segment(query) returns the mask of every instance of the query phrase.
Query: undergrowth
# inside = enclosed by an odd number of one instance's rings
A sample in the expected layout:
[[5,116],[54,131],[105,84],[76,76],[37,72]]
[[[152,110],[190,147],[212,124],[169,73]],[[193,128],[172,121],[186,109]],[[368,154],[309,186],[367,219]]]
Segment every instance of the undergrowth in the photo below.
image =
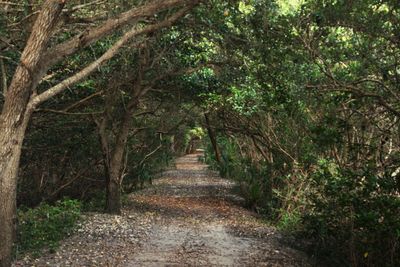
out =
[[29,253],[35,257],[40,255],[40,252],[44,249],[48,249],[53,252],[62,239],[69,235],[74,228],[80,217],[81,209],[81,202],[77,200],[67,199],[57,201],[54,205],[43,203],[34,208],[29,208],[19,207],[18,213],[17,241],[15,247],[15,257],[18,258],[22,255]]
[[272,165],[262,161],[257,162],[241,157],[238,148],[227,140],[222,138],[219,142],[222,152],[222,161],[217,165],[211,145],[206,152],[206,161],[213,168],[219,170],[221,176],[234,180],[240,188],[240,193],[246,200],[247,207],[261,214],[276,225],[278,229],[296,237],[300,240],[307,241],[308,247],[304,248],[319,262],[325,266],[384,266],[391,267],[400,266],[400,199],[398,194],[399,178],[394,175],[396,169],[386,169],[385,173],[380,173],[371,167],[353,169],[339,166],[333,160],[325,159],[318,159],[309,169],[300,163],[292,166],[286,165]]
[[[97,191],[91,195],[90,199],[82,203],[82,210],[85,212],[104,212],[105,208],[106,200],[106,195],[104,191]],[[126,205],[128,201],[128,194],[124,193],[122,194],[121,195],[121,202],[122,206]]]

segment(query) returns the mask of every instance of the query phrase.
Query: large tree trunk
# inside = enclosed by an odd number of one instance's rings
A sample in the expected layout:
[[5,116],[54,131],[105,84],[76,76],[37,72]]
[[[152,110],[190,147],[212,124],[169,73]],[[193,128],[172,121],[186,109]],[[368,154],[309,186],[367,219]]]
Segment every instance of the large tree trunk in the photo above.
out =
[[106,188],[106,204],[105,208],[106,212],[113,214],[119,214],[121,209],[120,192],[120,171],[121,167],[122,157],[119,160],[119,155],[124,153],[118,152],[125,147],[121,148],[121,144],[118,144],[110,154],[110,150],[108,138],[108,134],[106,130],[106,125],[108,120],[106,114],[105,117],[99,125],[98,123],[98,130],[103,156],[104,169]]
[[7,119],[2,116],[0,126],[1,131],[0,134],[0,213],[0,220],[1,224],[0,231],[0,267],[7,267],[11,265],[11,253],[14,240],[16,224],[16,193],[17,175],[22,145],[30,114],[26,114],[23,122],[17,126],[15,126],[15,121]]
[[[105,113],[103,118],[101,122],[95,121],[98,127],[99,140],[101,145],[103,158],[104,174],[105,179],[106,199],[106,204],[105,209],[108,210],[108,206],[111,214],[111,210],[120,210],[120,207],[114,207],[112,204],[120,202],[117,200],[121,197],[112,193],[116,191],[115,189],[115,185],[111,185],[111,177],[110,173],[111,168],[110,163],[110,147],[108,138],[108,133],[106,128],[108,123],[108,113]],[[113,199],[110,202],[109,199]],[[107,111],[107,106],[106,109]]]
[[108,176],[106,180],[107,184],[106,191],[106,212],[110,214],[120,214],[121,212],[121,198],[120,171],[117,166],[112,166],[109,171],[109,172]]
[[121,210],[121,181],[123,164],[124,160],[123,159],[126,146],[131,126],[133,110],[133,107],[125,112],[124,117],[121,123],[120,128],[116,140],[115,146],[112,152],[110,160],[108,181],[107,185],[106,208],[106,212],[113,214],[120,214]]
[[30,101],[35,94],[34,90],[39,82],[41,70],[40,65],[41,57],[47,46],[48,41],[55,26],[60,13],[64,5],[64,1],[47,0],[43,5],[41,12],[36,21],[31,35],[21,56],[20,63],[17,68],[10,86],[6,92],[4,105],[0,117],[0,220],[1,224],[0,231],[0,267],[7,267],[11,265],[11,256],[16,218],[16,193],[17,177],[22,145],[24,138],[26,129],[35,106]]

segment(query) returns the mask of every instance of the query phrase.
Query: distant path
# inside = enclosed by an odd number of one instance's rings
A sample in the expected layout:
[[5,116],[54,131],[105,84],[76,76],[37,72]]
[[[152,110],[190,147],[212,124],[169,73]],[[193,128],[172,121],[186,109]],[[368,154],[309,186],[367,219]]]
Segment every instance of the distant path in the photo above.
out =
[[302,253],[279,244],[279,235],[273,228],[266,226],[254,214],[239,206],[241,199],[230,192],[233,185],[230,181],[219,178],[217,173],[208,170],[206,165],[199,162],[198,157],[202,155],[198,153],[184,156],[176,160],[176,170],[166,172],[162,178],[156,180],[153,186],[131,195],[122,216],[115,216],[100,214],[89,214],[81,228],[77,233],[65,241],[56,253],[46,255],[35,261],[28,259],[17,262],[15,266],[105,266],[286,266],[308,266],[307,259]]

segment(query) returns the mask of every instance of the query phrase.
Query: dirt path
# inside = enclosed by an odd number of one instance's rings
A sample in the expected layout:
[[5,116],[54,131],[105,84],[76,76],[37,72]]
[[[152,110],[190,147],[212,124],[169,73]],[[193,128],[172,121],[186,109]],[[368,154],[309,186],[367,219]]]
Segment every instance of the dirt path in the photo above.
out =
[[241,198],[230,193],[234,183],[218,177],[216,173],[208,170],[207,166],[197,161],[200,154],[191,154],[178,159],[176,163],[177,169],[165,173],[163,177],[157,180],[152,187],[131,195],[122,215],[118,216],[99,214],[88,214],[80,229],[72,236],[63,242],[61,246],[55,253],[47,254],[36,260],[27,258],[16,262],[14,266],[210,266],[309,266],[304,254],[279,244],[280,235],[272,228],[266,225],[252,213],[240,206]]

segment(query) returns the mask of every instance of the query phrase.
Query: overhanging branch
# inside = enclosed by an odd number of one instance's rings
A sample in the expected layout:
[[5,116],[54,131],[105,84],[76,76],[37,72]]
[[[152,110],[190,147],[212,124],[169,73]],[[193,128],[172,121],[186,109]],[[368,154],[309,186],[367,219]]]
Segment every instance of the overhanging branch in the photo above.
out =
[[140,29],[134,28],[127,32],[109,49],[100,57],[79,72],[47,90],[39,95],[38,95],[31,100],[31,103],[34,107],[38,105],[60,93],[71,86],[79,82],[85,78],[93,72],[100,66],[116,55],[121,48],[129,41],[133,38],[139,35],[153,32],[157,30],[171,25],[181,17],[187,13],[193,6],[191,5],[183,8],[170,17],[161,22],[157,24],[151,25]]

